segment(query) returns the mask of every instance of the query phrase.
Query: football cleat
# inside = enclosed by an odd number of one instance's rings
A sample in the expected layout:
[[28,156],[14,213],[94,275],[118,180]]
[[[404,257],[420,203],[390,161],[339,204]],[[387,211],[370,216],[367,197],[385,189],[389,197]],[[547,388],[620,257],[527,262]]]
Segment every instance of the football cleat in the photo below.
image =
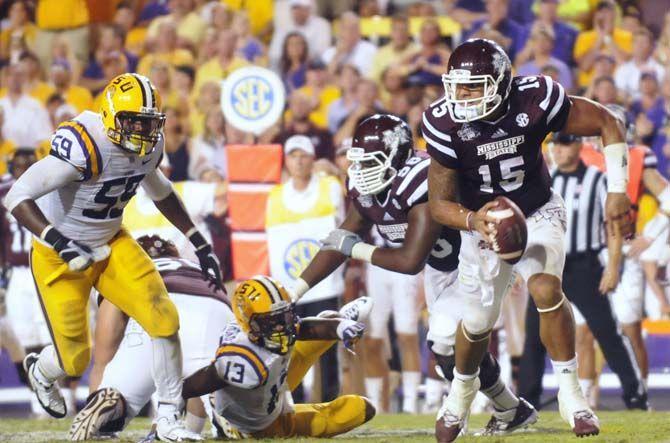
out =
[[590,410],[584,410],[573,413],[573,431],[577,437],[594,436],[599,434],[600,426],[598,417]]
[[524,428],[537,422],[538,418],[538,414],[535,408],[523,398],[519,398],[519,405],[515,408],[509,410],[501,411],[495,410],[485,429],[481,434],[485,436],[501,435],[513,432],[513,431]]
[[460,435],[466,433],[468,420],[470,412],[471,405],[480,387],[480,379],[476,377],[467,382],[454,378],[449,395],[445,399],[438,413],[435,428],[435,435],[438,443],[445,443],[453,441]]
[[23,366],[28,376],[30,387],[36,395],[38,401],[44,410],[50,415],[55,418],[61,418],[65,417],[67,413],[67,409],[65,401],[57,385],[57,383],[53,382],[49,384],[44,383],[36,377],[35,372],[37,369],[36,364],[38,360],[38,354],[34,353],[30,353],[24,359]]
[[155,421],[156,427],[155,431],[157,439],[161,441],[170,442],[201,441],[204,439],[198,434],[188,430],[183,422],[176,413],[172,414],[168,414],[157,417]]
[[576,436],[581,437],[599,434],[600,426],[598,417],[595,414],[589,407],[578,385],[574,391],[564,391],[559,389],[558,395],[559,411],[562,418],[570,424]]
[[647,393],[645,392],[641,394],[636,394],[632,396],[628,396],[624,397],[624,402],[627,409],[632,410],[642,410],[646,411],[650,409],[650,404],[649,406],[648,400]]
[[69,435],[70,440],[75,441],[89,440],[95,437],[109,436],[122,429],[124,424],[126,412],[125,402],[121,393],[117,390],[113,388],[104,388],[95,392],[89,396],[89,400],[86,405],[75,417],[70,428]]
[[373,307],[373,299],[370,297],[360,297],[344,305],[339,311],[339,317],[359,322],[365,322],[367,319]]

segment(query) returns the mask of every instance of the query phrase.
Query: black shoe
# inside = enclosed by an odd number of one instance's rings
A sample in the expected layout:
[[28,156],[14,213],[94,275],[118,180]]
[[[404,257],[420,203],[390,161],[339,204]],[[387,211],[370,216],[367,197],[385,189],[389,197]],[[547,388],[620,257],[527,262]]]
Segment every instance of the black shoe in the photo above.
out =
[[514,415],[509,419],[511,411],[495,411],[488,423],[482,435],[487,435],[489,436],[506,434],[518,429],[524,428],[537,422],[538,418],[538,414],[535,408],[523,398],[519,398],[519,404],[514,410]]
[[631,396],[625,396],[624,401],[625,405],[628,410],[642,410],[646,411],[650,409],[648,401],[647,393],[645,392],[641,394],[637,393]]

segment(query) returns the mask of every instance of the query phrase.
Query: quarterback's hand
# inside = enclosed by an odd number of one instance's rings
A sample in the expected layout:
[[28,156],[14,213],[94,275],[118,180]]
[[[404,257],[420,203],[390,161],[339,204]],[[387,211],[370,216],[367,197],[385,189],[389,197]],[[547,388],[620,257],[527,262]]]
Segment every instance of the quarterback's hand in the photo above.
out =
[[338,336],[343,343],[346,349],[353,354],[355,354],[355,345],[362,337],[366,328],[365,324],[351,320],[343,319],[337,327],[337,332]]
[[472,214],[470,222],[471,230],[479,232],[486,241],[488,242],[491,237],[496,234],[496,225],[500,223],[500,220],[489,215],[488,212],[493,209],[498,205],[498,201],[492,201],[485,204],[477,211]]
[[627,194],[623,193],[608,193],[606,200],[605,209],[608,233],[610,235],[614,235],[613,231],[615,224],[619,227],[621,234],[626,238],[630,237],[634,231],[634,226],[632,218],[629,216],[631,207],[631,203]]
[[94,255],[91,248],[74,240],[67,238],[52,226],[46,229],[44,234],[42,235],[42,239],[51,245],[61,258],[67,264],[70,271],[79,272],[83,271],[92,265],[94,261]]
[[357,243],[362,242],[362,239],[355,233],[341,229],[334,229],[325,239],[321,241],[323,250],[335,250],[349,257],[351,256],[353,246]]
[[209,279],[215,287],[215,288],[223,290],[222,275],[219,261],[217,257],[214,253],[212,247],[205,239],[200,232],[196,231],[188,237],[195,248],[195,252],[200,264],[201,270],[205,278]]

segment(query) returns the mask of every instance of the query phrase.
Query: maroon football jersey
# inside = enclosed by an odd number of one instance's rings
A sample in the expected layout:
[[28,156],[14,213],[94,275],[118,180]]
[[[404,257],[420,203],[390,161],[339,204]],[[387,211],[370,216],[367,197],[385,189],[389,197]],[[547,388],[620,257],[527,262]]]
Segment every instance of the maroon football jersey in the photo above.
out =
[[[348,186],[348,198],[362,216],[373,224],[383,239],[391,244],[400,245],[404,240],[407,227],[409,212],[414,206],[428,202],[428,192],[427,175],[430,158],[426,153],[416,152],[414,156],[410,157],[403,168],[399,170],[396,177],[386,193],[383,192],[377,195],[360,195],[353,186]],[[458,265],[458,256],[460,248],[460,232],[444,227],[427,261],[430,266],[441,271],[450,271],[456,269]]]
[[572,105],[562,86],[546,76],[527,77],[517,77],[513,79],[508,101],[506,113],[496,121],[479,120],[467,123],[455,123],[450,117],[445,98],[436,101],[424,111],[422,129],[430,156],[445,167],[458,170],[461,202],[467,209],[476,210],[499,195],[505,195],[515,202],[527,216],[548,201],[551,195],[551,179],[542,154],[541,145],[547,134],[563,129]]
[[[32,234],[18,223],[14,217],[0,204],[0,235],[2,239],[2,255],[5,266],[10,267],[25,266],[29,266],[29,255],[31,248]],[[0,199],[4,198],[7,193],[16,180],[9,174],[0,178]]]
[[162,257],[153,260],[155,265],[161,276],[169,293],[179,293],[188,295],[208,297],[216,299],[225,303],[230,306],[226,293],[222,290],[215,289],[209,281],[203,277],[200,267],[197,264],[181,258]]

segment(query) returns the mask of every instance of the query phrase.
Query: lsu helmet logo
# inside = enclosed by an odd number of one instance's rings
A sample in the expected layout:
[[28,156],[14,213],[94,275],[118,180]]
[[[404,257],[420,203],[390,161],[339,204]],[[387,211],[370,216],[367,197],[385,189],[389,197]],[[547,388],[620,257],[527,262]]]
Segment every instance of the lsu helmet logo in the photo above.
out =
[[238,129],[258,135],[271,126],[279,119],[283,111],[285,103],[285,91],[281,79],[273,72],[264,68],[253,66],[239,69],[235,71],[223,81],[221,97],[221,104],[224,115],[229,122]]
[[319,250],[320,246],[318,242],[312,239],[298,239],[288,245],[284,254],[284,268],[287,274],[294,279],[297,279]]

